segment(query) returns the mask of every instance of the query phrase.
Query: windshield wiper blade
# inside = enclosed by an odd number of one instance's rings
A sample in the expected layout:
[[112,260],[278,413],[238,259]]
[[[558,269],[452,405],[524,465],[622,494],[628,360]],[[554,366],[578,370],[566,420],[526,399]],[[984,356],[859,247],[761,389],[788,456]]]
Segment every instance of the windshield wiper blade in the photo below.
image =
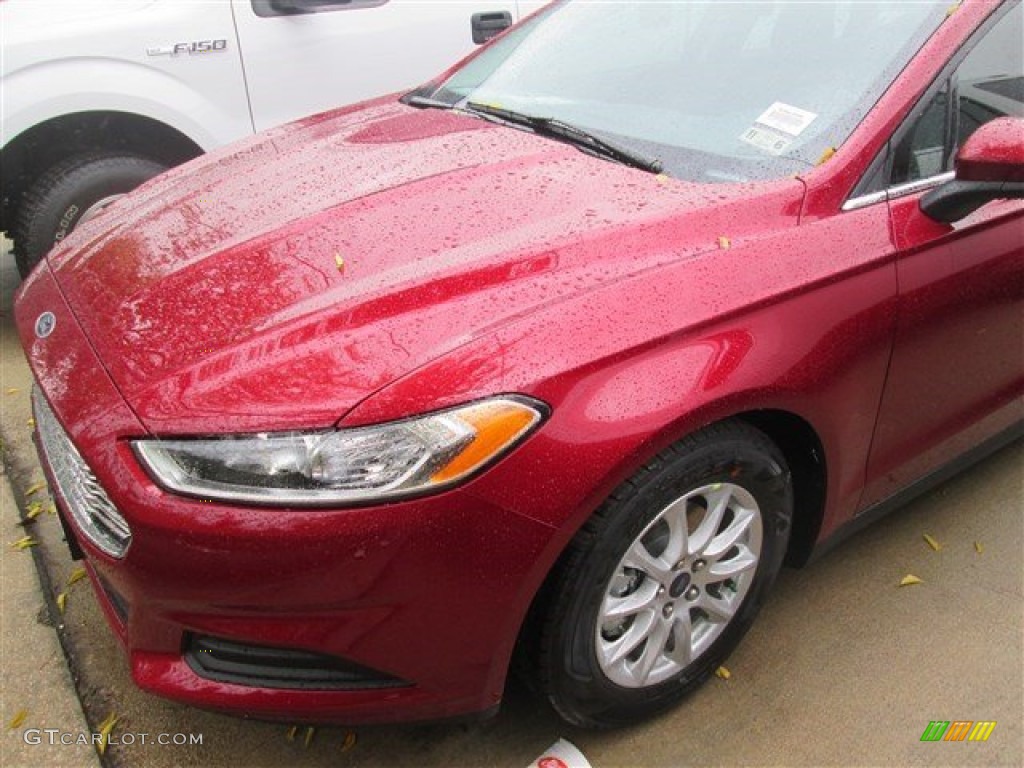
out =
[[535,118],[538,122],[537,127],[551,135],[560,137],[580,146],[587,148],[603,156],[652,173],[659,173],[663,170],[662,161],[599,136],[575,125],[554,118]]
[[555,118],[535,116],[480,102],[467,102],[463,109],[486,116],[490,116],[509,123],[530,128],[538,134],[560,139],[598,156],[654,173],[660,173],[663,168],[661,161],[601,137],[582,128]]

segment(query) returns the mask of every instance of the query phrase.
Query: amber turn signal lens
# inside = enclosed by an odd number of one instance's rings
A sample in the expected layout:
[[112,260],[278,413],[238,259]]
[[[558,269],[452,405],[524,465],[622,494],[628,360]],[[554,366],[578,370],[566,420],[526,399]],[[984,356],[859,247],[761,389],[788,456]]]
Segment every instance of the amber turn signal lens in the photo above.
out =
[[490,461],[514,443],[540,420],[540,414],[533,408],[512,400],[499,400],[487,402],[458,411],[456,416],[471,427],[475,433],[473,439],[443,467],[431,476],[431,483],[447,483],[471,473],[484,464]]

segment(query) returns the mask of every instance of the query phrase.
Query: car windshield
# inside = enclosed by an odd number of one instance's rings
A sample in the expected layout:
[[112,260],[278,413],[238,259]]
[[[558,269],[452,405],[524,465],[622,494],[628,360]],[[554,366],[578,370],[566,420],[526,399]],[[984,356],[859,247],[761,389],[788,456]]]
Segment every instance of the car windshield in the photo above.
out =
[[755,2],[592,2],[557,2],[492,45],[441,82],[430,83],[405,98],[432,107],[486,108],[492,120],[509,114],[568,124],[621,148],[657,161],[653,168],[684,179],[727,182],[781,177],[800,171],[841,145],[896,75],[944,19],[950,0],[918,2],[865,2],[861,0],[801,3],[784,0]]

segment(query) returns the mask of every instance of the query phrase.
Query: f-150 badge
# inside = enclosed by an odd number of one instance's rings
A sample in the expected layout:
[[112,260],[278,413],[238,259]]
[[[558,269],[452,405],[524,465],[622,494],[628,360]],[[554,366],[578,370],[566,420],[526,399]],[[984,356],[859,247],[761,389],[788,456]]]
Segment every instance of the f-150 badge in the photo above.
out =
[[147,47],[147,56],[159,56],[163,55],[176,56],[183,54],[193,55],[210,53],[227,50],[227,39],[218,39],[187,42],[182,42],[160,47]]

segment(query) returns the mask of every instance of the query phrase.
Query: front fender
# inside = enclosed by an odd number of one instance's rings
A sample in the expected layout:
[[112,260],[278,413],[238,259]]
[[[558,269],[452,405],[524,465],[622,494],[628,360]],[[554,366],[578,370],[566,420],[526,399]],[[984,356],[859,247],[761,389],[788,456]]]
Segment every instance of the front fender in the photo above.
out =
[[[768,409],[793,413],[813,427],[824,447],[828,491],[821,536],[856,512],[892,343],[897,287],[884,205],[809,224],[782,226],[766,235],[733,240],[729,249],[709,251],[557,303],[455,351],[385,388],[354,409],[342,424],[382,421],[500,392],[522,392],[543,400],[553,407],[551,418],[530,440],[468,486],[467,492],[553,527],[552,539],[536,562],[516,604],[507,606],[508,637],[514,637],[536,592],[572,536],[609,494],[663,448],[708,424],[743,413]],[[496,655],[494,679],[503,679],[507,657]],[[823,246],[856,241],[856,250]]]

